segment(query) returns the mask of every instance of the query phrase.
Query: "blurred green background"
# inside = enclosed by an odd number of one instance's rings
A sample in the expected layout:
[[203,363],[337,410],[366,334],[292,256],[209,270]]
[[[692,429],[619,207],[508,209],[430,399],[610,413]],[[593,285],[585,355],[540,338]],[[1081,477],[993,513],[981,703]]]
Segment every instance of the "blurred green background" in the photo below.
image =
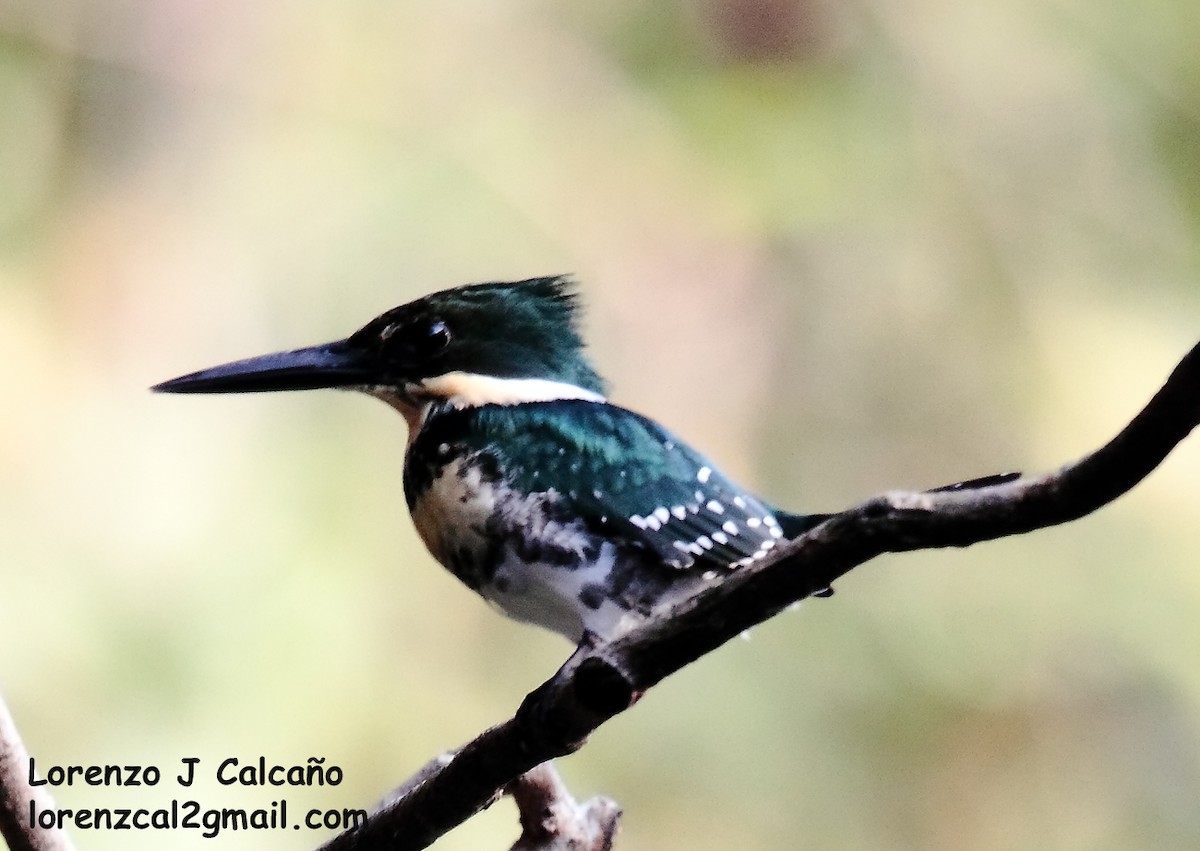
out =
[[[892,487],[926,487],[1003,469],[1046,470],[1101,444],[1136,411],[1200,335],[1200,11],[1191,0],[985,0],[975,3],[803,0],[613,0],[581,2],[6,0],[0,7],[0,680],[38,764],[152,762],[171,775],[183,756],[301,762],[315,754],[345,769],[340,788],[285,790],[292,808],[370,805],[429,758],[502,719],[568,655],[562,639],[502,620],[431,562],[409,525],[400,488],[404,423],[383,404],[334,392],[260,397],[154,398],[148,384],[220,361],[341,337],[381,310],[446,285],[571,271],[582,278],[593,354],[621,403],[658,417],[756,489],[790,508],[832,511]],[[1200,843],[1200,444],[1195,438],[1127,499],[1067,527],[960,551],[879,559],[841,581],[833,600],[807,602],[667,681],[560,766],[577,795],[610,794],[627,809],[620,849],[1196,849]],[[80,849],[310,849],[327,834],[290,831],[202,840],[196,833],[74,833]],[[158,806],[176,795],[214,806],[265,806],[279,794],[208,785],[193,789],[58,789],[62,806]],[[507,801],[442,840],[438,849],[503,849],[518,832]]]

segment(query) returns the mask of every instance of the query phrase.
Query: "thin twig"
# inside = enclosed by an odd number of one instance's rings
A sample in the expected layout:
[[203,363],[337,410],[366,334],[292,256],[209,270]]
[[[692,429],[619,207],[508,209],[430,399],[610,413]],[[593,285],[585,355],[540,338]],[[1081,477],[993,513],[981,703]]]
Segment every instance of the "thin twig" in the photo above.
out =
[[55,803],[42,786],[33,787],[29,785],[30,759],[2,695],[0,695],[0,832],[11,851],[73,851],[73,847],[65,832],[57,828],[44,829],[31,823],[31,812],[35,807],[38,812],[55,811]]
[[485,806],[502,788],[544,761],[579,750],[592,730],[633,704],[639,695],[657,682],[800,599],[822,591],[851,569],[883,553],[969,545],[1067,522],[1089,514],[1125,493],[1150,473],[1200,422],[1200,347],[1187,354],[1155,397],[1112,441],[1090,455],[1045,475],[968,488],[885,494],[836,515],[766,559],[737,572],[659,618],[610,643],[579,648],[552,678],[528,695],[513,718],[482,733],[443,766],[377,812],[365,824],[328,842],[321,851],[398,851],[423,848]]
[[517,804],[523,833],[509,851],[611,851],[621,811],[614,801],[603,797],[594,798],[581,805],[575,801],[552,763],[546,762],[532,769],[510,784],[507,790]]

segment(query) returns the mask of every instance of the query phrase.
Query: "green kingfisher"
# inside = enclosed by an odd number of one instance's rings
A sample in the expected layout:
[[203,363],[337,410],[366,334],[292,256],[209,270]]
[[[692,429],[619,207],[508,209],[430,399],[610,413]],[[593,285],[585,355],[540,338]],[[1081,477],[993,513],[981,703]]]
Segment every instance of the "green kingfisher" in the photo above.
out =
[[437,292],[386,312],[341,341],[227,363],[161,383],[152,389],[172,393],[227,393],[333,388],[360,390],[399,410],[409,426],[403,477],[405,498],[417,531],[431,554],[461,581],[514,619],[544,626],[576,642],[610,640],[720,579],[767,556],[780,543],[809,529],[824,517],[786,513],[733,483],[715,465],[651,419],[607,401],[604,383],[587,359],[578,327],[578,295],[567,277],[544,277],[515,282],[482,283]]

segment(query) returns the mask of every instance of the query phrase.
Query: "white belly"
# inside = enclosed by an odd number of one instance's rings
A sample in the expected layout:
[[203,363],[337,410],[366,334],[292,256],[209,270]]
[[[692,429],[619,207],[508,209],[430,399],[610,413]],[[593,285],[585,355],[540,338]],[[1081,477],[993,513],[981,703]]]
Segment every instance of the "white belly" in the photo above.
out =
[[608,577],[616,557],[615,547],[610,543],[603,543],[599,557],[591,566],[574,568],[542,562],[528,563],[520,560],[508,549],[491,582],[480,589],[483,596],[510,617],[555,631],[578,643],[585,631],[610,639],[634,626],[640,618],[636,613],[619,606],[607,597]]

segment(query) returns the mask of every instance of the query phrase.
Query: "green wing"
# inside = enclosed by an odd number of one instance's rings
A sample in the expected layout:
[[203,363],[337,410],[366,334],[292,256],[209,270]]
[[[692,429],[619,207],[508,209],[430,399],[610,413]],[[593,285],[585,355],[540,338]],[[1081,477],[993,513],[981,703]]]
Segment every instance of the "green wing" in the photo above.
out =
[[467,442],[493,453],[511,486],[525,492],[554,490],[565,513],[583,518],[598,531],[652,551],[667,565],[682,569],[695,565],[737,567],[764,556],[784,534],[771,507],[732,482],[706,459],[653,421],[615,405],[577,400],[560,400],[508,406],[486,406],[476,409]]

